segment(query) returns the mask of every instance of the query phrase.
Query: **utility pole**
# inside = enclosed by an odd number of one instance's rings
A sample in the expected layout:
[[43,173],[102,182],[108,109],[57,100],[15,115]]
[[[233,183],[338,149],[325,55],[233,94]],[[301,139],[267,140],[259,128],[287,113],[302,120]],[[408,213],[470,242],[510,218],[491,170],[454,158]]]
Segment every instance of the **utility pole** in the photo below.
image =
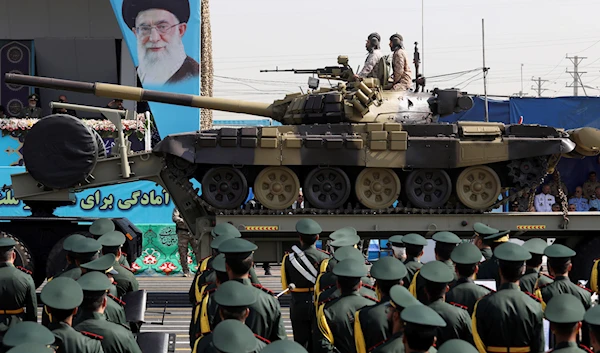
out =
[[485,122],[489,122],[488,104],[487,87],[487,74],[488,68],[486,67],[485,60],[485,37],[484,24],[484,20],[482,17],[482,45],[483,67],[483,76],[484,94],[485,118]]
[[523,68],[524,64],[522,62],[521,65],[521,89],[519,93],[519,96],[522,97],[523,95]]
[[424,78],[425,77],[424,74],[424,0],[422,0],[422,19],[421,17],[422,25],[422,29],[421,27],[422,33],[421,52],[421,74]]
[[570,71],[566,70],[566,72],[570,74],[573,78],[573,83],[570,85],[565,86],[568,87],[573,87],[573,94],[574,96],[578,96],[578,87],[582,87],[584,91],[584,93],[586,93],[581,80],[581,74],[585,73],[587,72],[584,72],[578,71],[578,67],[582,60],[588,58],[586,57],[582,57],[576,56],[572,57],[566,56],[567,59],[571,60],[574,66],[573,71]]
[[537,87],[532,86],[531,89],[537,91],[537,97],[541,97],[542,92],[546,91],[548,89],[542,89],[542,87],[543,83],[549,81],[547,80],[543,80],[539,77],[538,76],[537,81],[533,76],[531,80],[535,83]]

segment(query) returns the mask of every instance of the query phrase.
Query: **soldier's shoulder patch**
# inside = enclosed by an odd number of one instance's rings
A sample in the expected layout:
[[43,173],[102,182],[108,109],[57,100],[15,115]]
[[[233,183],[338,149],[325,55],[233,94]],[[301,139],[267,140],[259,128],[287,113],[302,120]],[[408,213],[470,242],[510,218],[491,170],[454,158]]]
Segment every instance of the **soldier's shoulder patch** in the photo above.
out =
[[368,295],[363,294],[362,296],[365,298],[369,299],[377,303],[379,303],[379,300],[378,299]]
[[103,336],[86,331],[79,331],[81,334],[87,337],[98,340],[103,340],[104,338]]
[[255,334],[254,335],[255,337],[261,341],[267,344],[269,344],[272,342],[263,337],[259,335]]
[[466,310],[468,310],[468,307],[464,305],[458,303],[452,302],[447,302],[450,304],[456,307]]
[[252,287],[253,286],[256,288],[260,289],[265,292],[271,295],[275,295],[275,293],[271,290],[267,288],[260,284],[254,283],[252,283]]
[[334,297],[330,297],[328,298],[327,298],[323,300],[318,303],[319,306],[327,303],[332,301],[339,298]]
[[336,285],[332,284],[327,286],[326,286],[322,288],[321,287],[321,292],[329,289],[334,287]]
[[543,273],[540,275],[542,275],[552,280],[556,279],[552,276],[548,274]]
[[378,347],[385,343],[389,340],[389,338],[384,340],[383,340],[369,348],[367,351],[370,352],[377,348]]
[[317,248],[318,251],[319,249],[319,251],[324,253],[328,255],[331,255],[331,253],[325,250],[324,250]]
[[213,294],[217,289],[217,287],[212,287],[214,288],[206,289],[204,293],[205,296]]
[[548,283],[538,286],[538,289],[541,289],[546,287],[552,284],[553,282],[552,283]]
[[533,294],[527,291],[523,291],[523,293],[524,293],[530,297],[535,300],[539,303],[543,302],[542,301],[542,300]]
[[588,292],[590,293],[594,293],[593,292],[591,289],[587,288],[584,286],[578,283],[577,282],[577,286],[582,289],[583,289]]
[[489,291],[490,292],[495,292],[495,290],[486,286],[481,284],[476,284],[479,286]]
[[366,283],[362,283],[362,286],[367,288],[368,289],[375,291],[376,291],[376,288],[375,287],[371,285]]
[[585,345],[581,344],[579,344],[579,348],[580,348],[588,353],[593,353],[593,352],[590,348]]
[[116,302],[122,306],[125,306],[126,303],[122,300],[115,296],[109,293],[108,296],[114,300]]
[[29,270],[24,267],[20,266],[15,266],[16,268],[25,273],[31,275],[32,273],[33,272]]

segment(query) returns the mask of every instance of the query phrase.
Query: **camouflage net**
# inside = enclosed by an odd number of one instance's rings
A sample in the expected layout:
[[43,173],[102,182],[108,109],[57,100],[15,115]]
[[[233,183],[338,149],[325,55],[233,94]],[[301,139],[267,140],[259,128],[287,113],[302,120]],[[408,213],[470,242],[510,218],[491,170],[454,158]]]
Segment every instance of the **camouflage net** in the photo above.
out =
[[[201,0],[201,71],[201,96],[213,97],[213,71],[212,48],[212,38],[210,21],[209,0]],[[201,130],[210,129],[213,121],[212,114],[212,110],[206,109],[201,109]]]

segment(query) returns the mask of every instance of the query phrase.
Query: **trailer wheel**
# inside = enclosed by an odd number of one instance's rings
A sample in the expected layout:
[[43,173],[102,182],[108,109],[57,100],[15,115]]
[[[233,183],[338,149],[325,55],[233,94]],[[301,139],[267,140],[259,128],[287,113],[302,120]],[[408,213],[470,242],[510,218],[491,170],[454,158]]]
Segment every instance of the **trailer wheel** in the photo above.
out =
[[8,233],[4,232],[0,232],[0,237],[8,237],[13,239],[17,243],[15,247],[16,258],[14,264],[16,266],[20,266],[32,272],[32,276],[37,286],[44,282],[45,277],[39,283],[36,279],[35,266],[33,259],[32,254],[29,248],[18,238]]
[[598,248],[600,245],[600,237],[592,237],[591,239],[582,241],[573,248],[577,254],[572,259],[573,266],[569,276],[572,281],[576,282],[579,280],[589,281],[592,267],[595,259],[598,259]]

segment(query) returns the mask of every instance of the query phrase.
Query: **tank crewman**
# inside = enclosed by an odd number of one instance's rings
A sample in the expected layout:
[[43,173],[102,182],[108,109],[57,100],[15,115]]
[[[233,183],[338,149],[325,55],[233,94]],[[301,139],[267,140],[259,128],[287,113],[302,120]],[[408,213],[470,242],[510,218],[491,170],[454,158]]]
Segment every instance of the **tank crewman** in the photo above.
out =
[[122,247],[126,240],[125,236],[123,233],[116,231],[112,231],[101,236],[98,240],[102,247],[102,254],[114,254],[117,261],[112,265],[117,272],[118,273],[113,275],[117,289],[118,297],[122,297],[126,293],[139,290],[139,284],[133,273],[120,265],[118,261],[121,256],[122,258]]
[[264,353],[308,353],[306,349],[296,342],[291,340],[279,340],[268,345],[263,349],[259,352]]
[[212,336],[212,343],[207,352],[222,353],[250,353],[259,352],[257,340],[252,331],[248,327],[238,320],[224,320],[216,326]]
[[437,351],[433,347],[436,343],[436,336],[440,329],[446,327],[447,325],[443,318],[434,310],[427,306],[419,304],[406,306],[400,313],[395,307],[391,314],[394,330],[394,334],[391,339],[383,343],[371,352],[376,353],[411,352],[426,352],[433,353]]
[[58,278],[46,284],[41,292],[40,298],[51,317],[51,323],[48,328],[52,331],[56,339],[57,351],[63,353],[103,353],[101,342],[96,335],[90,335],[92,338],[85,336],[85,332],[79,332],[72,328],[72,324],[74,316],[78,312],[78,308],[81,304],[83,300],[83,291],[80,286],[75,280],[66,277],[64,278]]
[[355,77],[365,78],[372,77],[377,77],[377,73],[379,72],[379,64],[380,60],[383,56],[380,46],[381,37],[378,33],[374,32],[369,35],[366,41],[365,47],[369,54],[366,59],[362,69]]
[[354,335],[357,353],[366,353],[368,348],[372,347],[378,343],[389,338],[391,331],[386,313],[390,300],[390,291],[393,286],[402,286],[407,271],[404,265],[399,259],[390,256],[386,256],[375,262],[370,271],[372,276],[376,279],[375,285],[379,303],[371,306],[367,306],[359,310],[354,314],[355,318],[354,325]]
[[[255,303],[257,299],[256,293],[252,287],[244,285],[236,281],[227,281],[226,283],[222,283],[213,295],[214,300],[218,305],[219,315],[222,321],[233,320],[237,320],[244,323],[250,313],[249,306]],[[211,352],[213,336],[212,332],[205,335],[202,335],[194,342],[192,353]],[[266,339],[258,335],[255,335],[257,346],[257,350],[261,350],[270,342]]]
[[404,281],[404,286],[408,288],[414,276],[417,272],[423,265],[420,260],[424,253],[423,249],[428,243],[426,239],[420,235],[415,233],[410,233],[403,236],[402,240],[406,247],[406,252],[407,256],[404,264],[407,270],[407,275]]
[[406,249],[405,245],[402,240],[404,236],[400,235],[394,235],[389,238],[388,241],[392,250],[392,255],[396,258],[403,262],[404,261],[406,260]]
[[373,305],[379,301],[374,298],[364,296],[360,294],[359,289],[361,285],[361,278],[366,276],[368,271],[364,261],[348,258],[337,263],[332,272],[337,276],[337,286],[340,290],[342,296],[335,298],[329,298],[325,302],[319,303],[316,320],[317,320],[317,328],[314,329],[315,337],[313,351],[314,353],[333,352],[356,353],[356,347],[354,337],[354,322],[355,312],[366,306]]
[[188,262],[188,247],[190,244],[198,262],[201,262],[200,251],[200,240],[192,234],[187,226],[178,209],[175,207],[173,211],[172,218],[173,221],[176,225],[176,231],[178,238],[178,249],[183,276],[188,277],[190,276],[190,272]]
[[[89,229],[89,231],[94,237],[96,239],[105,234],[116,230],[115,225],[111,219],[105,218],[100,218],[93,222]],[[118,260],[120,265],[128,270],[132,271],[131,267],[127,259],[127,254],[124,252],[122,252],[122,256]]]
[[465,341],[458,339],[454,339],[447,341],[442,345],[441,345],[437,351],[439,353],[478,353],[477,349],[471,344]]
[[[444,263],[453,275],[453,279],[449,285],[453,287],[455,279],[457,280],[454,264],[450,258],[452,252],[457,245],[461,243],[461,239],[455,234],[451,232],[442,231],[434,234],[432,238],[435,242],[435,256],[436,260]],[[420,270],[414,275],[408,290],[422,303],[427,303],[427,298],[424,291],[425,282],[419,274]]]
[[386,85],[386,89],[390,89],[396,91],[406,91],[412,86],[412,74],[409,61],[403,45],[403,37],[397,33],[391,36],[389,45],[392,52],[393,83],[381,83]]
[[312,315],[314,312],[314,291],[319,269],[322,262],[330,257],[323,251],[316,248],[315,244],[318,239],[322,229],[318,223],[309,218],[305,218],[298,221],[295,227],[296,231],[299,235],[300,247],[293,245],[291,253],[285,254],[282,260],[281,275],[282,290],[286,290],[291,283],[295,284],[295,289],[291,290],[290,318],[292,325],[294,336],[294,340],[306,348],[312,347],[311,339],[312,335],[311,331]]
[[560,294],[555,296],[548,302],[544,313],[545,317],[550,323],[550,330],[554,335],[556,343],[552,352],[555,353],[591,353],[591,350],[586,346],[578,344],[577,340],[586,311],[581,303],[577,298],[570,294]]
[[10,327],[3,338],[2,343],[4,350],[2,351],[6,351],[23,343],[26,342],[41,344],[54,347],[56,339],[53,333],[47,328],[34,322],[26,321],[17,323]]
[[521,290],[525,292],[534,293],[540,286],[544,286],[553,282],[553,278],[541,272],[541,268],[543,260],[544,250],[549,246],[545,240],[538,238],[533,238],[524,242],[522,246],[529,251],[532,257],[526,263],[526,269],[525,274],[521,277],[520,282]]
[[584,320],[588,326],[590,334],[590,339],[591,345],[594,351],[598,352],[600,345],[600,306],[597,305],[587,310],[584,316]]
[[467,308],[469,315],[473,313],[474,306],[478,300],[491,292],[492,290],[482,285],[476,284],[474,280],[478,271],[479,263],[482,259],[480,250],[474,245],[470,243],[464,243],[457,246],[451,254],[451,258],[455,264],[458,277],[456,284],[446,295],[446,302],[455,303],[463,306]]
[[[498,270],[498,263],[496,258],[493,256],[488,260],[484,261],[479,267],[479,271],[477,275],[477,279],[494,279],[496,282],[497,289],[500,285],[500,276]],[[501,231],[492,235],[484,237],[483,242],[490,245],[495,254],[495,249],[500,245],[509,241],[509,235],[510,231]]]
[[85,331],[102,337],[101,342],[104,353],[141,353],[141,350],[130,330],[124,326],[107,321],[104,312],[107,304],[107,293],[110,286],[110,281],[107,276],[99,272],[91,272],[85,274],[77,281],[84,293],[84,298],[80,308],[84,313],[84,317],[82,321],[73,328],[80,332]]
[[480,353],[493,352],[505,352],[540,353],[544,351],[543,313],[540,300],[534,296],[521,291],[518,282],[524,270],[525,262],[531,258],[530,253],[518,244],[507,242],[498,246],[494,251],[494,258],[498,260],[501,283],[496,292],[492,292],[477,302],[472,317],[472,327],[475,344]]
[[433,261],[425,264],[420,270],[420,274],[425,281],[425,291],[427,298],[427,305],[438,313],[444,320],[447,324],[447,326],[439,328],[436,335],[437,339],[437,344],[441,345],[448,340],[453,339],[461,339],[472,343],[471,319],[466,306],[454,303],[450,303],[446,302],[446,293],[449,289],[448,284],[453,281],[454,275],[444,263],[440,261]]
[[499,230],[490,227],[480,222],[476,222],[473,226],[474,234],[473,239],[473,243],[479,248],[484,259],[481,261],[486,261],[493,257],[493,250],[489,244],[484,241],[484,237],[490,236],[499,233]]

